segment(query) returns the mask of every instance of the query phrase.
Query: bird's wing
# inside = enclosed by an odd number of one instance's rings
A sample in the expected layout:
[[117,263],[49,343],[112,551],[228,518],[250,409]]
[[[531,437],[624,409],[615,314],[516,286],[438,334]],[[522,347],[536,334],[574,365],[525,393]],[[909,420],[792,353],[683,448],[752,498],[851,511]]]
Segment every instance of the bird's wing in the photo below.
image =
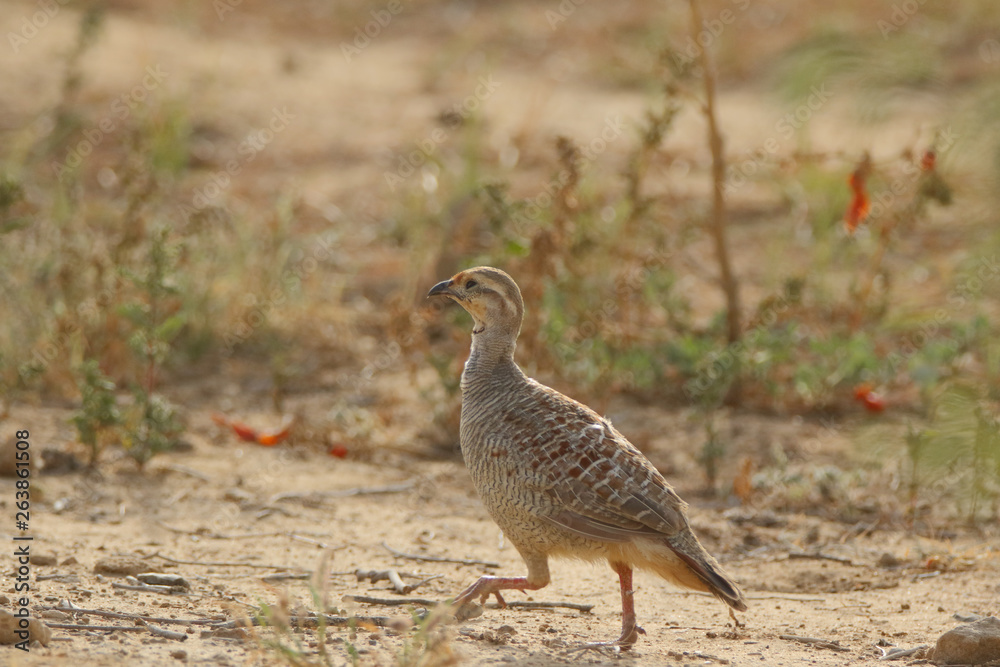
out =
[[625,542],[642,535],[672,536],[686,528],[685,503],[646,458],[606,421],[582,405],[558,395],[560,406],[552,413],[560,416],[545,420],[548,427],[541,430],[535,444],[536,453],[531,463],[547,482],[540,491],[556,502],[547,504],[558,508],[544,516],[547,520],[579,534],[604,541]]

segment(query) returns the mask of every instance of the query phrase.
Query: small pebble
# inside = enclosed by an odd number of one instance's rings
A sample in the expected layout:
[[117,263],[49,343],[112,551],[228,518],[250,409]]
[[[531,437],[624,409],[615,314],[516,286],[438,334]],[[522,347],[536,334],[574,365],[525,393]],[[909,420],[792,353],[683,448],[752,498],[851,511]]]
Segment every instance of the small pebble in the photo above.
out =
[[939,664],[965,664],[976,665],[1000,660],[1000,619],[991,616],[959,626],[943,634],[938,640],[930,659]]
[[[19,620],[13,613],[0,609],[0,643],[5,645],[16,644],[25,640],[16,633],[19,629]],[[44,646],[48,645],[51,640],[51,630],[37,618],[29,617],[28,622],[29,641],[38,641]]]
[[40,618],[62,622],[69,620],[72,617],[68,614],[57,610],[46,610],[39,614]]
[[153,572],[145,572],[136,575],[136,579],[143,583],[151,585],[176,586],[186,588],[190,588],[190,584],[184,578],[179,575]]
[[893,554],[886,552],[879,557],[877,564],[878,566],[888,568],[898,567],[902,562]]
[[148,570],[148,564],[144,561],[136,557],[120,555],[105,557],[97,561],[93,569],[94,573],[122,576],[133,576]]

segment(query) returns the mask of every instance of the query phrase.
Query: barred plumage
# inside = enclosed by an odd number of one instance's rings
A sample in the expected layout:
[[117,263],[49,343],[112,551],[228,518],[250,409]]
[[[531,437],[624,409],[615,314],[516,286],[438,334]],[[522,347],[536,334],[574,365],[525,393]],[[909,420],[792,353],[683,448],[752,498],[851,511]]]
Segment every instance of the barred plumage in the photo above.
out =
[[606,559],[620,577],[623,608],[622,633],[616,644],[628,648],[643,631],[636,625],[631,584],[633,566],[651,570],[677,585],[712,593],[737,611],[747,609],[741,591],[702,546],[687,524],[686,504],[645,457],[606,420],[587,407],[527,377],[512,359],[523,316],[523,304],[517,284],[505,273],[492,267],[477,267],[435,285],[428,294],[450,297],[468,311],[474,319],[472,350],[462,375],[461,450],[476,488],[491,516],[527,563],[527,577],[482,577],[456,598],[458,608],[494,593],[502,605],[501,589],[535,590],[549,584],[548,556],[564,556],[593,560]]

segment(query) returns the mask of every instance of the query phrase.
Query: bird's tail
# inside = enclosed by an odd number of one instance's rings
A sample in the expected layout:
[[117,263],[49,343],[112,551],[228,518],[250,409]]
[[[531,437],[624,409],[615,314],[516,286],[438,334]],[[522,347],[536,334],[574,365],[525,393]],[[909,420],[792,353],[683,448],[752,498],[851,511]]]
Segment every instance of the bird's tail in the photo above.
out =
[[743,594],[740,588],[724,571],[719,564],[702,546],[693,534],[688,533],[669,538],[666,541],[673,553],[683,561],[708,591],[737,611],[746,611],[747,607]]

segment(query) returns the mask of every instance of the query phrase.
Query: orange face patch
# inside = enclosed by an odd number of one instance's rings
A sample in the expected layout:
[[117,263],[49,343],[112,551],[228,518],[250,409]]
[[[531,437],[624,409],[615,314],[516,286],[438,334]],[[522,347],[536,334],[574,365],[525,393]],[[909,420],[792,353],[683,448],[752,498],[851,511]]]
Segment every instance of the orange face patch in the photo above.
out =
[[483,322],[486,315],[486,305],[480,301],[461,300],[459,304],[479,322]]

